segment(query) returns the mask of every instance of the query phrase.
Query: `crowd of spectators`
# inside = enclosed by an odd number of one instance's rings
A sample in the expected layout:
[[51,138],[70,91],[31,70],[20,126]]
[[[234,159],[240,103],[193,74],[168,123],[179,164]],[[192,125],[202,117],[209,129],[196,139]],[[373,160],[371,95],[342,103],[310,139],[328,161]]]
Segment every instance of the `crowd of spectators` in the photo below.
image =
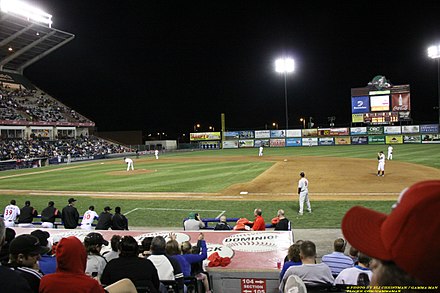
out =
[[69,154],[72,158],[81,157],[86,157],[96,155],[104,155],[109,154],[129,152],[129,148],[116,144],[115,144],[94,136],[82,136],[72,139],[60,139],[54,140],[32,139],[28,140],[20,139],[9,139],[0,141],[0,148],[1,152],[0,157],[0,161],[5,160],[23,160],[33,158],[55,158],[59,156],[67,157]]
[[83,123],[91,121],[79,114],[74,110],[64,105],[55,99],[49,96],[45,93],[39,90],[30,90],[22,88],[16,89],[10,89],[0,86],[0,120],[20,120],[27,121],[62,122]]

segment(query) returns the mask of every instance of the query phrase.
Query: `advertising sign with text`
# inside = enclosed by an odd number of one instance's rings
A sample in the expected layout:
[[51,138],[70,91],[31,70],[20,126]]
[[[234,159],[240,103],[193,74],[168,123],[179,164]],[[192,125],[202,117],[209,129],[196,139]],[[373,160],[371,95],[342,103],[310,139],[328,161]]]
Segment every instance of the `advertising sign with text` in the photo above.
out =
[[302,145],[305,146],[318,146],[318,138],[314,137],[313,138],[307,137],[308,138],[303,138],[302,141]]
[[402,133],[418,133],[420,132],[420,128],[419,125],[404,125],[406,126],[402,126]]
[[286,136],[289,137],[301,137],[301,129],[289,129],[288,131],[287,129]]
[[351,137],[351,144],[355,145],[359,144],[360,145],[368,144],[368,137],[366,136],[353,136],[355,137]]
[[367,96],[358,96],[356,97],[352,97],[352,113],[365,113],[369,112],[369,97]]
[[420,144],[422,140],[421,139],[421,135],[404,135],[403,137],[403,141],[406,145],[408,143]]
[[350,128],[331,128],[330,131],[330,135],[335,136],[345,136],[350,134],[349,129]]
[[394,135],[390,135],[386,136],[386,144],[399,144],[403,143],[403,137],[402,135],[398,135],[392,136]]
[[256,131],[255,132],[255,138],[270,138],[270,130],[258,130]]
[[270,139],[270,147],[284,147],[285,145],[285,139]]
[[287,138],[286,141],[286,145],[287,147],[300,146],[302,145],[302,139],[300,138]]
[[246,140],[239,140],[239,147],[241,148],[245,148],[254,147],[254,140],[250,139]]
[[316,136],[318,135],[318,133],[317,129],[303,129],[302,131],[302,135],[303,137]]
[[368,144],[385,144],[385,136],[377,135],[373,136],[368,136]]
[[399,126],[384,126],[384,134],[401,134],[401,127]]
[[320,137],[319,140],[319,145],[321,146],[325,146],[334,145],[334,138],[332,137]]
[[338,145],[347,145],[351,144],[351,137],[347,136],[348,137],[335,137],[335,144]]
[[254,141],[254,147],[258,147],[259,148],[261,146],[265,147],[269,147],[270,145],[270,140],[268,139],[264,139],[258,140],[258,139]]
[[224,132],[225,141],[226,140],[237,140],[239,137],[239,132],[237,131],[228,131]]
[[393,112],[408,111],[410,110],[410,94],[408,93],[396,93],[398,94],[393,94],[391,95],[392,101],[392,110]]
[[273,138],[284,138],[285,136],[285,132],[286,134],[285,130],[271,130],[270,133],[270,137]]
[[190,140],[193,141],[198,141],[215,140],[221,140],[221,133],[219,132],[198,132],[196,133],[190,133]]
[[383,131],[383,127],[381,126],[368,126],[367,129],[367,133],[370,134],[381,134],[385,133]]
[[423,144],[428,143],[440,143],[440,134],[424,134],[426,135],[422,135],[422,142]]
[[439,125],[437,124],[428,124],[426,125],[420,125],[420,132],[423,133],[439,133]]
[[226,140],[222,142],[223,144],[223,148],[225,149],[229,149],[238,148],[239,142],[238,144],[238,140],[227,140],[226,142]]
[[239,137],[245,139],[250,138],[254,138],[254,132],[252,131],[240,131],[239,133]]
[[351,135],[363,135],[367,134],[367,127],[351,127],[350,130]]

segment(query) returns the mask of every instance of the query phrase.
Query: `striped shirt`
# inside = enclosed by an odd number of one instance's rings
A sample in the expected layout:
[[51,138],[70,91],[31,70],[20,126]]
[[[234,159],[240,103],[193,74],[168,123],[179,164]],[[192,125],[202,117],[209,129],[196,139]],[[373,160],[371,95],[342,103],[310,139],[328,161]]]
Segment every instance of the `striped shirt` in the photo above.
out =
[[341,252],[333,252],[333,253],[325,255],[322,258],[322,262],[326,264],[330,267],[331,271],[334,276],[339,274],[340,272],[346,268],[349,268],[354,266],[353,260],[348,256],[344,254]]

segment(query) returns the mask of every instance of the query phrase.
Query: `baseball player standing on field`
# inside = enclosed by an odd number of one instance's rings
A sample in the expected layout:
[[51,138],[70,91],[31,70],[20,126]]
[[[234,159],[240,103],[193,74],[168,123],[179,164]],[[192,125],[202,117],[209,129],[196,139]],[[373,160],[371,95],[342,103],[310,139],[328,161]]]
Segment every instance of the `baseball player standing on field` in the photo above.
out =
[[134,170],[134,167],[133,160],[129,158],[124,158],[124,161],[127,165],[127,170],[128,172],[131,166],[131,170]]
[[154,153],[156,160],[159,159],[159,150],[156,149],[154,152]]
[[393,148],[390,144],[388,147],[387,161],[388,160],[392,160],[393,152]]
[[308,196],[308,180],[309,179],[305,178],[305,174],[304,172],[300,172],[300,177],[301,177],[298,184],[299,206],[299,215],[303,215],[303,213],[304,201],[305,201],[307,208],[308,212],[310,213],[312,212],[310,202]]
[[259,156],[263,156],[263,150],[264,150],[263,146],[260,146],[259,149]]
[[[378,159],[378,169],[377,176],[384,176],[385,157],[383,151],[379,151],[377,159]],[[379,173],[383,172],[382,173],[382,174]]]
[[4,222],[6,227],[10,227],[10,228],[15,226],[15,222],[17,218],[20,214],[20,210],[17,205],[16,207],[16,202],[15,200],[11,200],[9,206],[8,204],[5,208],[3,218],[4,216]]

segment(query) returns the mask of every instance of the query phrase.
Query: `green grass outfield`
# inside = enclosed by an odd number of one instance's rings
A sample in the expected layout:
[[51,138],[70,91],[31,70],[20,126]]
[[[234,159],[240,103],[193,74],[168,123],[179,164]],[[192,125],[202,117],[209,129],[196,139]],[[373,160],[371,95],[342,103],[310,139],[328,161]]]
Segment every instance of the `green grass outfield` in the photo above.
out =
[[[212,150],[163,154],[161,158],[222,157],[226,160],[214,163],[198,162],[174,162],[149,159],[143,163],[135,164],[136,169],[146,169],[159,171],[137,176],[109,176],[104,173],[124,170],[125,165],[120,158],[121,164],[109,164],[112,160],[71,164],[72,169],[67,169],[65,165],[26,170],[14,170],[0,173],[0,189],[20,189],[82,191],[123,191],[168,192],[217,192],[233,184],[250,181],[269,168],[273,164],[266,161],[238,162],[226,161],[231,156],[257,156],[258,149]],[[113,207],[120,206],[129,219],[131,226],[146,227],[181,227],[183,218],[191,211],[199,211],[203,217],[215,217],[224,212],[229,217],[242,217],[253,218],[252,210],[257,207],[263,208],[263,215],[268,222],[274,216],[279,208],[285,209],[288,218],[292,220],[295,228],[339,228],[342,217],[348,208],[354,205],[362,205],[387,213],[393,203],[388,201],[329,201],[313,202],[313,191],[311,191],[313,213],[297,217],[297,197],[293,196],[291,201],[265,201],[257,202],[253,201],[157,200],[107,199],[84,196],[78,197],[77,207],[81,215],[92,203],[99,213],[106,205]],[[282,157],[307,156],[346,157],[376,159],[377,152],[382,150],[386,153],[386,145],[358,146],[265,148],[264,156],[278,156]],[[394,159],[440,169],[440,145],[394,145]],[[19,206],[23,206],[25,200],[30,200],[40,213],[49,200],[54,200],[58,208],[62,208],[70,196],[18,195],[12,192],[0,196],[0,207],[5,207],[12,198],[16,199]],[[16,178],[8,176],[27,174]]]

